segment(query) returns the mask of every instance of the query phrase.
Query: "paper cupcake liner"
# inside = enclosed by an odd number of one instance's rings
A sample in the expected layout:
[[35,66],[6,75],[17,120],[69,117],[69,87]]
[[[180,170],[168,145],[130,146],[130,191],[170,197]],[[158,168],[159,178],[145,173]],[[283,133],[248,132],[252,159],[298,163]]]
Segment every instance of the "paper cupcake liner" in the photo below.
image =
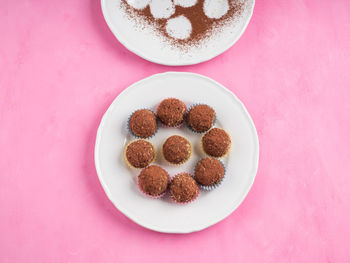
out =
[[[198,134],[202,134],[205,133],[214,127],[216,123],[217,119],[217,115],[215,110],[210,106],[206,104],[202,103],[194,103],[196,104],[192,104],[188,109],[186,113],[185,120],[186,126],[193,132]],[[202,132],[199,132],[195,130],[188,124],[187,119],[188,114],[191,109],[196,106],[200,106],[198,105],[205,105],[209,107],[214,110],[215,116],[212,126],[207,130]]]
[[[130,134],[134,137],[140,139],[149,139],[155,136],[155,135],[158,131],[159,127],[159,123],[158,118],[156,114],[153,110],[146,108],[141,108],[134,111],[129,115],[127,123],[127,129]],[[145,138],[143,137],[137,136],[139,135],[134,134],[130,127],[130,120],[132,115],[139,110],[148,110],[152,112],[155,115],[156,119],[156,129],[154,133],[150,136]]]
[[158,120],[162,127],[173,128],[179,128],[184,124],[186,116],[187,108],[186,104],[180,100],[182,102],[185,107],[185,112],[183,116],[183,121],[179,124],[175,126],[170,126],[163,123],[159,118],[157,114],[159,106],[160,106],[161,102],[162,102],[167,99],[175,99],[179,100],[179,99],[173,97],[170,97],[163,99],[158,105],[156,109],[156,115]]
[[194,170],[194,178],[196,181],[198,185],[201,189],[206,191],[210,191],[214,189],[215,189],[220,186],[225,179],[226,175],[226,168],[224,164],[221,160],[219,160],[222,165],[224,168],[224,174],[221,180],[217,183],[213,185],[207,186],[201,184],[196,180],[195,171],[198,164],[203,158],[199,160],[196,164]]
[[[172,202],[174,203],[183,205],[188,204],[193,202],[198,198],[200,191],[200,189],[197,194],[193,199],[186,202],[180,202],[174,199],[171,194],[170,190],[169,191],[169,195]],[[170,186],[172,180],[177,176],[183,174],[187,174],[191,175],[191,176],[194,180],[194,176],[191,174],[187,172],[180,172],[182,173],[175,174],[172,178],[169,184],[168,188],[170,189]],[[199,186],[197,182],[196,182],[198,186]]]
[[144,196],[154,199],[159,199],[163,197],[164,197],[168,190],[169,186],[169,185],[171,181],[170,175],[167,172],[168,180],[168,185],[165,191],[161,194],[157,196],[154,196],[147,193],[143,191],[143,189],[141,187],[139,177],[137,177],[137,185],[139,190]]
[[[144,139],[136,139],[131,141],[124,147],[123,156],[126,164],[131,168],[140,170],[145,168],[151,164],[156,160],[157,154],[155,146],[149,141]],[[149,142],[152,146],[154,152],[154,156],[150,163],[145,167],[140,168],[136,167],[133,166],[127,159],[126,154],[126,150],[129,145],[134,142],[138,140],[143,140]]]
[[219,159],[221,158],[225,158],[229,153],[231,149],[232,143],[231,136],[227,133],[231,141],[231,142],[225,154],[219,157],[208,154],[204,149],[203,144],[203,138],[205,134],[202,136],[201,141],[201,147],[200,147],[203,153],[208,156],[211,157]]
[[161,155],[164,161],[169,164],[175,166],[179,166],[187,162],[191,157],[193,152],[192,148],[192,144],[191,143],[186,137],[176,134],[173,134],[179,136],[186,139],[190,144],[191,148],[190,146],[190,153],[188,158],[183,161],[179,163],[173,163],[167,160],[164,155],[163,148],[163,144],[165,143],[163,143],[161,147],[161,151],[162,155]]

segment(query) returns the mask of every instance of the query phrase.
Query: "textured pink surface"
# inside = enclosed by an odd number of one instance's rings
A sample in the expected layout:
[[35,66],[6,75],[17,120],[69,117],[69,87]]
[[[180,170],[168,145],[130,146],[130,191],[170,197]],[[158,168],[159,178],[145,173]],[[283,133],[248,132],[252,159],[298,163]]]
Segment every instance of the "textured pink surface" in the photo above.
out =
[[[227,52],[209,62],[194,66],[174,68],[152,64],[128,52],[111,34],[103,19],[98,0],[7,1],[2,0],[0,7],[0,262],[183,262],[187,260],[203,262],[290,262],[350,262],[350,102],[350,0],[302,0],[294,1],[258,0],[252,20],[245,33],[236,45]],[[260,164],[256,181],[243,204],[227,219],[204,231],[187,235],[170,235],[153,232],[136,225],[123,215],[109,202],[100,185],[94,167],[93,154],[96,130],[103,113],[115,97],[130,84],[152,74],[169,70],[192,71],[212,77],[232,90],[245,104],[255,122],[260,138]]]

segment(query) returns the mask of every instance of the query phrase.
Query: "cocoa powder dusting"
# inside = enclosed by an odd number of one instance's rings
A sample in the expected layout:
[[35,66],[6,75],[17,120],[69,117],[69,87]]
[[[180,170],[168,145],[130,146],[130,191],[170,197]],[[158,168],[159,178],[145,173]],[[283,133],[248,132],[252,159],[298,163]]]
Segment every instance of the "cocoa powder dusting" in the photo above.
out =
[[[210,18],[205,15],[203,6],[204,4],[204,0],[198,0],[194,6],[190,7],[184,7],[177,5],[175,7],[175,13],[168,19],[155,19],[152,14],[149,6],[141,10],[134,9],[133,7],[129,6],[125,0],[121,0],[121,6],[125,11],[126,15],[131,19],[135,19],[137,21],[137,25],[143,28],[147,25],[152,26],[160,36],[162,36],[174,46],[177,47],[196,46],[204,40],[209,38],[214,34],[220,31],[226,25],[237,18],[242,12],[244,8],[244,3],[239,0],[228,0],[229,5],[229,9],[225,15],[218,19],[214,19]],[[192,25],[192,31],[190,37],[186,39],[176,39],[169,36],[166,30],[166,26],[167,20],[182,15],[189,19]]]

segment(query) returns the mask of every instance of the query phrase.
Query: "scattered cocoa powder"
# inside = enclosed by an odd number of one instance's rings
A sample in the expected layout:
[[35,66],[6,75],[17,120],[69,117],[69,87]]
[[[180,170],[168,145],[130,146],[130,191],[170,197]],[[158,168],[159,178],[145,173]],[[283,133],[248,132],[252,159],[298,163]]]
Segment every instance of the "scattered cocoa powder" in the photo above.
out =
[[232,21],[240,15],[244,8],[244,3],[239,0],[228,0],[229,4],[229,10],[225,15],[218,19],[213,19],[209,18],[205,15],[203,6],[204,4],[204,0],[198,0],[194,6],[190,7],[184,7],[177,5],[175,7],[175,12],[169,19],[182,15],[189,19],[192,25],[192,31],[190,37],[186,39],[175,39],[168,35],[166,29],[166,24],[168,19],[155,19],[151,13],[149,5],[145,8],[141,10],[133,9],[125,0],[121,0],[121,6],[125,11],[125,12],[130,19],[136,19],[139,26],[143,27],[150,24],[156,31],[173,45],[178,47],[195,46],[199,44],[204,40],[209,38],[216,32],[221,30],[228,22]]

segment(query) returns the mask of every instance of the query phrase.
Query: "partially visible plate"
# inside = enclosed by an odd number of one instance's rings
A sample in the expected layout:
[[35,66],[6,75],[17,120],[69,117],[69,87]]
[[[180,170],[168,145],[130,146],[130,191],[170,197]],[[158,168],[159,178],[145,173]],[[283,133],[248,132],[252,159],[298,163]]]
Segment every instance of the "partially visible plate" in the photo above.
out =
[[253,12],[255,0],[244,0],[246,3],[244,10],[232,26],[224,28],[224,30],[206,42],[198,48],[192,48],[184,50],[175,48],[168,43],[163,41],[153,33],[150,27],[140,28],[142,27],[135,27],[135,22],[126,16],[124,11],[120,6],[121,0],[101,0],[102,9],[104,17],[109,27],[115,36],[127,49],[145,59],[155,63],[174,66],[197,64],[214,58],[228,49],[238,40],[245,30],[249,22]]
[[[95,148],[95,163],[99,179],[108,197],[119,210],[136,223],[142,226],[159,232],[176,233],[187,233],[204,229],[222,220],[234,211],[241,203],[252,186],[258,167],[259,146],[257,133],[251,118],[244,106],[232,92],[213,80],[198,74],[169,72],[161,74],[157,74],[137,82],[126,89],[114,100],[104,115],[98,129]],[[168,197],[157,200],[146,197],[139,192],[136,181],[139,170],[129,168],[124,162],[123,153],[124,146],[132,139],[127,129],[127,120],[132,112],[141,108],[149,108],[155,110],[159,102],[168,97],[176,97],[185,102],[188,106],[194,103],[206,103],[215,109],[217,116],[216,126],[223,128],[231,135],[232,145],[230,153],[223,161],[226,167],[226,176],[221,186],[209,192],[202,191],[195,202],[185,205],[173,204]],[[155,145],[158,154],[156,162],[166,169],[172,176],[180,172],[186,171],[193,172],[196,162],[204,155],[200,149],[201,135],[192,132],[186,126],[179,128],[160,128],[155,136],[149,140]],[[173,166],[164,162],[160,156],[162,144],[169,135],[178,134],[186,137],[191,141],[193,148],[193,154],[189,161],[180,166]]]

